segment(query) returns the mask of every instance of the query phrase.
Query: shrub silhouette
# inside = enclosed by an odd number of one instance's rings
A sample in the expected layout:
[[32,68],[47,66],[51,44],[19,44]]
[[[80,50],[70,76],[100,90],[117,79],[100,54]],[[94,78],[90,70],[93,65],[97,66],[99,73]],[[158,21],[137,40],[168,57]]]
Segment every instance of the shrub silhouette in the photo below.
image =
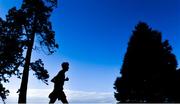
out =
[[169,44],[168,40],[162,41],[162,37],[160,32],[157,31],[150,28],[146,23],[142,22],[138,23],[134,30],[129,42],[128,45],[127,51],[124,57],[123,63],[120,74],[121,74],[121,77],[118,77],[114,83],[116,92],[115,93],[115,97],[117,101],[122,102],[138,102],[136,103],[143,102],[177,102],[175,99],[175,83],[174,83],[177,79],[176,74],[177,63],[175,55],[171,52],[172,48]]

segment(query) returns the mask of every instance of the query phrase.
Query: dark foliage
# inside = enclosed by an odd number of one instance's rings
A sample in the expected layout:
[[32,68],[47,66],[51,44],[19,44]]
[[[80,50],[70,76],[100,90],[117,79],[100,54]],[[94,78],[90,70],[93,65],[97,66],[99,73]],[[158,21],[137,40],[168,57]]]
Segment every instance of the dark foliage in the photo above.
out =
[[115,91],[116,89],[115,96],[116,100],[120,102],[138,102],[136,103],[143,102],[177,102],[175,99],[175,87],[176,75],[176,71],[177,63],[175,55],[171,52],[173,48],[169,45],[168,40],[162,41],[161,33],[155,30],[152,30],[146,23],[140,22],[135,28],[128,44],[128,46],[126,54],[125,54],[121,72],[120,72],[122,76],[117,78],[114,85],[115,85]]
[[24,59],[22,55],[23,51],[22,46],[23,48],[23,43],[21,40],[22,36],[21,38],[22,31],[21,28],[19,24],[18,25],[16,20],[15,22],[15,15],[17,12],[16,8],[13,8],[9,10],[8,15],[6,15],[6,21],[5,21],[0,18],[0,82],[1,86],[0,91],[1,92],[0,95],[4,102],[4,99],[6,99],[6,95],[8,95],[9,91],[4,88],[2,84],[2,83],[6,83],[9,82],[8,78],[9,78],[13,75],[17,75],[18,79],[19,78],[21,74],[19,71],[18,67],[21,66]]
[[175,86],[174,90],[175,88],[174,96],[175,102],[179,103],[180,101],[180,82],[179,84],[180,80],[180,70],[179,68],[176,72],[176,80],[174,81],[175,85],[174,88]]
[[[20,15],[21,17],[19,19],[20,21],[22,16],[22,20],[21,23],[23,28],[25,32],[25,37],[27,40],[27,49],[26,54],[24,67],[21,85],[19,94],[19,98],[18,102],[21,103],[26,103],[26,98],[28,79],[29,73],[29,69],[30,65],[33,70],[36,71],[35,74],[39,80],[39,78],[43,78],[41,80],[47,84],[47,79],[49,75],[48,76],[47,70],[44,70],[42,66],[42,62],[41,61],[37,61],[33,64],[30,64],[31,56],[35,38],[36,36],[38,39],[41,47],[46,47],[49,53],[51,54],[53,53],[55,48],[58,48],[58,46],[55,42],[54,35],[55,37],[55,33],[52,29],[52,26],[50,21],[49,20],[50,17],[55,5],[58,2],[55,0],[23,0],[23,3],[20,10]],[[39,68],[41,68],[35,70],[34,67]],[[44,74],[42,75],[39,74]]]
[[[54,48],[58,48],[58,46],[55,42],[54,35],[55,37],[55,33],[52,29],[52,25],[49,19],[53,10],[53,6],[55,5],[56,1],[57,0],[23,0],[23,3],[21,9],[20,8],[21,13],[21,17],[19,19],[23,25],[26,32],[26,38],[30,40],[33,37],[30,37],[33,33],[37,35],[40,45],[43,46],[47,47],[49,54],[52,54],[54,52]],[[22,21],[23,20],[25,21]]]
[[4,86],[3,88],[3,86],[0,82],[0,90],[1,88],[0,93],[0,97],[1,97],[3,102],[5,103],[5,102],[4,99],[5,101],[7,94],[8,96],[9,90],[6,90]]
[[[54,36],[55,38],[55,33],[52,28],[51,21],[50,23],[49,19],[53,10],[57,5],[57,0],[23,0],[23,2],[21,8],[17,10],[15,7],[9,10],[5,20],[0,19],[0,83],[2,86],[0,90],[1,91],[0,95],[3,100],[5,99],[7,94],[8,94],[8,91],[3,87],[2,82],[6,82],[5,83],[9,81],[8,78],[12,76],[10,75],[15,75],[19,78],[20,78],[22,74],[22,80],[21,87],[19,91],[19,103],[26,103],[26,96],[28,80],[29,72],[30,67],[35,73],[34,75],[45,83],[47,84],[47,80],[49,77],[48,70],[44,69],[44,65],[41,59],[31,63],[31,54],[33,49],[35,37],[37,37],[37,38],[42,49],[47,53],[52,54],[58,46],[55,41]],[[24,68],[23,73],[22,73],[20,73],[19,67],[23,67]]]
[[49,84],[47,82],[49,81],[47,80],[49,77],[48,71],[45,69],[44,70],[44,65],[41,59],[38,60],[30,64],[30,69],[31,69],[35,72],[34,75],[38,78],[36,79],[42,80],[44,83]]

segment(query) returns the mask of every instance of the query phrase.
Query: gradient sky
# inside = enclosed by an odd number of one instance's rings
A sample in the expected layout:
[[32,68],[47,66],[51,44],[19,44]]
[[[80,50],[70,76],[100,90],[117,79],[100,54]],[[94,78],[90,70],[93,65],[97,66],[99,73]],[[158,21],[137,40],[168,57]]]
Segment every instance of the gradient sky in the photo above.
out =
[[[179,65],[180,63],[180,0],[59,0],[58,4],[58,8],[54,10],[51,18],[54,29],[56,33],[56,40],[60,47],[54,55],[48,56],[43,52],[39,50],[34,51],[33,54],[32,60],[42,58],[45,64],[45,66],[48,70],[50,75],[50,79],[54,77],[58,72],[60,68],[60,64],[64,61],[68,61],[70,64],[70,68],[67,74],[70,79],[70,81],[65,84],[65,89],[76,91],[96,92],[98,93],[105,92],[109,92],[113,94],[113,84],[116,77],[119,76],[119,72],[121,67],[123,58],[126,51],[128,41],[134,27],[139,21],[143,21],[147,23],[154,29],[159,30],[162,34],[163,39],[168,39],[173,48],[173,53],[176,55]],[[8,9],[14,6],[18,6],[21,4],[21,0],[0,0],[0,17],[4,17]],[[53,84],[49,81],[49,87],[34,78],[30,72],[29,89],[53,89]],[[13,80],[7,86],[11,89],[19,88],[20,80],[13,78]]]

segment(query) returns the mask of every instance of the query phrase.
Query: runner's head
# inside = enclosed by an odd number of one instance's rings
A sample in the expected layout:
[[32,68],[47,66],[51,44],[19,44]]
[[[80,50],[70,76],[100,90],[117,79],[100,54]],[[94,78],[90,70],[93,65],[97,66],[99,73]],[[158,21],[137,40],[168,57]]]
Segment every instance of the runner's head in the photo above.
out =
[[67,62],[63,62],[61,65],[63,70],[68,71],[69,67],[69,63]]

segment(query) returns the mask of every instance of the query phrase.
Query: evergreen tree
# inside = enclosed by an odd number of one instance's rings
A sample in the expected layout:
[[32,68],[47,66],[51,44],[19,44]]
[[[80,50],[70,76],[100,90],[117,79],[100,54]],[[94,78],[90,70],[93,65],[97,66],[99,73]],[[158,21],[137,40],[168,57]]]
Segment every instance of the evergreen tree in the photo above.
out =
[[171,53],[172,49],[167,40],[166,39],[163,43],[162,40],[161,33],[155,30],[152,30],[146,23],[140,22],[135,28],[128,44],[127,52],[126,52],[121,70],[121,77],[118,77],[115,82],[115,91],[116,89],[115,96],[116,100],[122,102],[173,102],[173,93],[172,89],[174,84],[176,72],[177,62],[174,54]]
[[175,86],[174,90],[175,90],[174,94],[174,98],[176,103],[180,103],[180,67],[177,71],[176,69],[176,81],[174,81],[175,85],[174,88]]
[[22,47],[23,47],[22,43],[24,43],[20,40],[21,38],[22,37],[18,34],[22,34],[22,31],[19,24],[16,23],[18,22],[14,20],[14,16],[12,15],[16,12],[15,8],[13,8],[9,10],[8,15],[6,15],[6,21],[0,18],[0,96],[4,102],[5,98],[6,100],[6,95],[8,95],[9,91],[4,88],[6,87],[3,87],[3,83],[5,83],[9,82],[9,78],[13,75],[17,75],[17,77],[20,77],[21,73],[19,72],[18,67],[20,66],[24,59],[23,56],[23,51]]
[[22,6],[20,10],[20,16],[22,16],[22,21],[21,18],[21,17],[16,19],[21,20],[21,21],[20,21],[25,31],[25,37],[27,41],[27,46],[26,44],[27,49],[25,59],[24,69],[23,72],[21,85],[19,94],[19,98],[18,103],[26,103],[26,97],[28,80],[30,64],[32,69],[36,69],[34,68],[36,65],[36,68],[40,68],[39,70],[43,73],[39,74],[37,73],[40,71],[35,70],[37,74],[35,75],[45,75],[37,78],[40,79],[38,78],[42,79],[45,82],[47,82],[46,78],[50,77],[47,74],[47,70],[45,70],[43,64],[41,60],[36,61],[35,63],[31,65],[30,63],[32,51],[34,43],[35,36],[37,36],[39,38],[40,42],[39,42],[41,46],[46,46],[51,55],[54,51],[54,48],[57,48],[58,46],[55,42],[55,41],[54,37],[55,33],[52,29],[52,26],[50,21],[49,20],[51,13],[56,3],[54,0],[48,1],[50,0],[23,0],[23,2]]
[[[57,1],[55,0],[23,0],[23,2],[21,8],[17,10],[15,7],[9,10],[8,14],[5,21],[4,22],[1,18],[0,24],[1,36],[0,45],[2,46],[0,51],[0,59],[1,63],[0,67],[1,69],[0,76],[1,80],[0,81],[4,81],[4,82],[8,81],[7,76],[11,76],[13,74],[18,75],[16,76],[20,77],[21,73],[19,73],[19,67],[23,67],[22,80],[21,85],[19,91],[19,98],[18,103],[26,103],[26,97],[28,80],[29,72],[30,69],[34,71],[35,73],[34,75],[45,83],[47,84],[47,78],[49,78],[48,70],[44,69],[44,65],[41,59],[38,60],[34,62],[31,62],[31,56],[33,48],[35,41],[35,37],[37,38],[41,47],[42,48],[46,50],[50,54],[52,54],[55,50],[53,49],[58,48],[54,38],[55,34],[56,33],[52,30],[52,26],[51,23],[49,19],[53,10],[57,5]],[[1,90],[1,96],[4,100],[5,99],[8,92],[4,87],[0,86]],[[3,84],[1,82],[0,85],[1,85]],[[22,54],[24,51],[24,55]]]

